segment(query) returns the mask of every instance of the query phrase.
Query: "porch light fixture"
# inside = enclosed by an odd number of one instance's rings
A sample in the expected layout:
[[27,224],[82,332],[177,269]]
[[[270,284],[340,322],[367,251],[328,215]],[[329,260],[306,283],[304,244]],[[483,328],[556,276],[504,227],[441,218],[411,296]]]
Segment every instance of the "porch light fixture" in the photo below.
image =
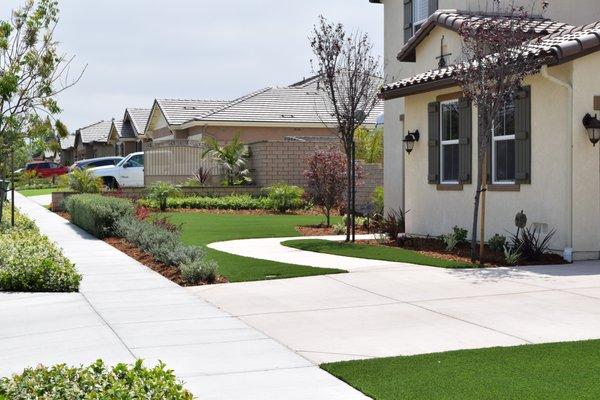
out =
[[408,154],[410,154],[414,148],[415,142],[419,141],[420,137],[420,132],[417,130],[411,133],[410,130],[403,140],[405,149]]
[[589,138],[591,142],[594,146],[600,141],[600,119],[599,121],[596,114],[593,118],[589,113],[585,115],[583,120],[583,124],[586,129],[588,133]]

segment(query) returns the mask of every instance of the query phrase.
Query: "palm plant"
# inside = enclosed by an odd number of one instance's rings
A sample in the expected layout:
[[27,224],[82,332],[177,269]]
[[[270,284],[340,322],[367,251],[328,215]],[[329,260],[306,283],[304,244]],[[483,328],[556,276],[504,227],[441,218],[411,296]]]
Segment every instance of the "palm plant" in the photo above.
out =
[[152,200],[153,200],[159,204],[159,207],[162,212],[166,211],[168,199],[171,197],[178,197],[182,194],[181,190],[177,187],[169,183],[163,182],[156,182],[149,187],[147,193],[147,197]]
[[207,137],[204,142],[205,150],[201,156],[210,155],[219,165],[224,170],[225,178],[225,184],[228,186],[248,184],[251,183],[250,173],[246,165],[249,155],[248,151],[245,145],[240,139],[240,135],[236,134],[231,141],[221,146],[217,140],[211,137]]

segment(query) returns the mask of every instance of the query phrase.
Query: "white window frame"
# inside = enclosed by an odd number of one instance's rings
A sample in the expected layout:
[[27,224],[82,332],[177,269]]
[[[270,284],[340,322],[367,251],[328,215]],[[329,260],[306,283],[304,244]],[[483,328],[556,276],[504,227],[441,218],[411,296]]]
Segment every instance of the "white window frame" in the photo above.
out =
[[[495,127],[493,127],[492,131],[492,184],[497,185],[514,185],[516,181],[514,180],[498,180],[496,171],[497,167],[496,157],[497,149],[496,151],[497,146],[496,145],[498,142],[511,140],[515,141],[516,137],[514,131],[511,135],[507,135],[495,136]],[[505,117],[506,109],[504,108],[502,112],[502,120],[503,126],[505,123]]]
[[444,127],[443,120],[443,111],[444,105],[455,103],[458,105],[458,99],[454,99],[440,102],[440,131],[439,135],[440,143],[440,182],[443,184],[459,184],[459,180],[445,180],[444,173],[444,146],[451,145],[459,145],[459,139],[443,140]]
[[413,35],[415,34],[423,23],[426,22],[429,17],[429,15],[428,15],[424,18],[420,19],[422,20],[415,21],[415,18],[417,14],[416,10],[418,9],[419,2],[423,2],[427,4],[427,8],[429,6],[428,4],[428,0],[413,0],[412,4],[413,24],[412,23],[413,29]]

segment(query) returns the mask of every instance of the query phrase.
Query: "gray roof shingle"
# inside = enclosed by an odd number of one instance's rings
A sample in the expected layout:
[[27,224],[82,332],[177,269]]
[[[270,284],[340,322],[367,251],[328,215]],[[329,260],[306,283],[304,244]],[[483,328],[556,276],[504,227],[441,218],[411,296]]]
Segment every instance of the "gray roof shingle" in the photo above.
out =
[[81,128],[76,132],[80,134],[82,142],[88,144],[86,143],[98,142],[103,143],[107,142],[112,124],[112,121],[101,121],[94,124]]
[[75,134],[70,134],[64,138],[63,137],[60,141],[61,148],[62,150],[66,150],[74,147],[75,145]]
[[[569,61],[596,51],[600,50],[600,21],[594,23],[577,27],[573,27],[554,33],[527,41],[520,48],[521,54],[527,57],[542,58],[544,63],[554,65]],[[406,89],[404,95],[422,92],[434,87],[436,82],[451,80],[457,68],[457,65],[451,65],[446,68],[432,70],[392,83],[383,86],[381,92],[384,97],[398,97],[386,95],[392,91]]]
[[145,131],[151,111],[151,109],[141,108],[126,108],[126,115],[129,115],[132,124],[132,128],[134,129],[136,135],[143,135]]
[[228,103],[227,101],[209,100],[177,99],[157,99],[156,101],[163,113],[167,121],[171,125],[179,125],[196,117],[204,115],[213,111],[223,106]]
[[114,126],[120,139],[135,139],[136,135],[132,125],[131,121],[127,120],[128,121],[120,120],[116,120],[112,122]]

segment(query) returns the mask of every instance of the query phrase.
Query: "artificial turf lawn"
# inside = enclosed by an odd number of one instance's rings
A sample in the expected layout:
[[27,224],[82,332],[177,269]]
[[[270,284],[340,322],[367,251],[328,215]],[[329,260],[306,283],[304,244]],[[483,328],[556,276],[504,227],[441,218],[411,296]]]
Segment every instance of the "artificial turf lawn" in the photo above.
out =
[[458,351],[405,357],[398,357],[325,364],[320,367],[376,400],[428,400],[545,399],[598,399],[600,395],[600,340]]
[[33,189],[17,190],[19,193],[27,197],[46,195],[50,194],[57,191],[63,191],[67,189],[63,188],[47,188],[45,189]]
[[304,240],[292,240],[283,242],[282,244],[290,247],[308,251],[352,257],[396,262],[400,262],[444,268],[475,268],[475,265],[468,263],[432,257],[413,251],[396,247],[361,244],[355,244],[313,239],[306,239]]
[[[205,245],[215,242],[240,239],[301,236],[294,227],[304,225],[313,225],[321,223],[324,217],[313,215],[252,215],[228,213],[217,214],[186,212],[167,213],[171,223],[182,224],[182,239],[185,243],[195,245]],[[338,273],[346,272],[338,269],[319,268],[289,264],[238,256],[207,248],[208,256],[217,262],[219,266],[219,273],[232,282],[287,278]]]

